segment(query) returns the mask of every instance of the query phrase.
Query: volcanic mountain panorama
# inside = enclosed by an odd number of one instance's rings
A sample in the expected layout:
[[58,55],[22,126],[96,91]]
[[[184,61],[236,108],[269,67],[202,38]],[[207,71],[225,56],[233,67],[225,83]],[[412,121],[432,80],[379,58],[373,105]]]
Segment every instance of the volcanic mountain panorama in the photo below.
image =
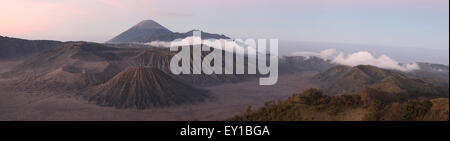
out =
[[[269,86],[260,86],[256,75],[230,75],[220,74],[174,75],[170,70],[170,60],[177,52],[170,52],[168,48],[152,46],[144,43],[156,41],[171,41],[192,36],[192,31],[184,33],[173,32],[152,20],[145,20],[136,25],[105,43],[80,42],[68,42],[20,39],[0,36],[0,120],[315,120],[448,120],[449,66],[419,62],[420,70],[409,71],[388,70],[368,65],[352,66],[343,66],[326,59],[312,56],[279,56],[279,76],[277,85]],[[231,39],[225,35],[202,32],[202,39]]]

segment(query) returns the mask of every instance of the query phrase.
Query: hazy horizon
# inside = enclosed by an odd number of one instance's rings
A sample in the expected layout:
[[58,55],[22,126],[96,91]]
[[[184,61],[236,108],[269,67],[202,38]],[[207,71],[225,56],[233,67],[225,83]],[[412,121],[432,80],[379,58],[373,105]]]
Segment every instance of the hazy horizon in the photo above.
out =
[[365,51],[369,52],[376,57],[378,57],[382,55],[386,55],[399,62],[400,63],[405,63],[403,64],[416,62],[433,63],[446,65],[449,66],[449,49],[435,49],[403,47],[396,47],[377,45],[355,44],[336,43],[322,42],[298,41],[294,41],[283,40],[279,41],[280,45],[279,52],[280,50],[280,55],[287,56],[291,55],[296,52],[313,52],[318,53],[325,50],[330,49],[334,49],[337,53],[341,52],[348,55],[356,52]]
[[[141,21],[149,19],[154,20],[162,25],[175,32],[184,32],[194,29],[200,29],[207,32],[223,34],[233,38],[275,38],[283,41],[308,42],[342,45],[347,43],[358,50],[374,50],[375,46],[386,47],[379,54],[394,54],[393,58],[405,61],[430,61],[434,63],[448,64],[449,36],[449,0],[380,0],[376,1],[362,0],[324,0],[320,1],[310,0],[300,0],[296,1],[284,0],[277,1],[263,0],[238,1],[234,0],[223,1],[217,0],[199,0],[181,1],[167,0],[163,1],[151,0],[66,0],[62,1],[50,0],[1,0],[0,8],[5,12],[0,13],[0,35],[26,39],[40,39],[66,41],[81,41],[104,42],[110,39]],[[406,54],[410,53],[417,56],[418,60],[410,60],[412,55],[406,56],[399,50],[403,50]],[[292,45],[293,50],[308,49],[304,47],[296,47]],[[418,49],[425,49],[423,54]],[[351,52],[356,49],[347,49]],[[429,54],[433,52],[438,54]]]

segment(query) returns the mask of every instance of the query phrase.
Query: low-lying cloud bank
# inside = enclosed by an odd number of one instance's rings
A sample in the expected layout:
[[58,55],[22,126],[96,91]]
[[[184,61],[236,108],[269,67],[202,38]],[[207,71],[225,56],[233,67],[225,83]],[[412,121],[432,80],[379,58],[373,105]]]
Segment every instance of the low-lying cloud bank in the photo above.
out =
[[336,53],[338,52],[334,49],[328,49],[318,53],[312,52],[295,52],[291,54],[294,56],[302,56],[309,57],[313,56],[331,60],[331,62],[342,65],[350,66],[355,67],[353,66],[364,65],[370,65],[375,66],[380,68],[396,70],[407,72],[410,71],[419,70],[420,68],[418,64],[416,63],[402,64],[393,59],[388,56],[384,55],[377,57],[367,51],[361,51],[353,53],[347,54],[346,54],[342,52]]
[[[384,55],[377,57],[367,51],[361,51],[353,53],[347,54],[338,51],[334,49],[328,49],[320,52],[294,52],[290,55],[295,56],[303,56],[308,58],[313,57],[317,57],[325,59],[337,64],[349,66],[368,65],[376,66],[377,67],[387,69],[397,70],[407,72],[421,69],[417,63],[402,64],[393,59],[388,56]],[[257,51],[256,47],[250,46],[242,42],[230,40],[223,39],[211,40],[201,40],[200,38],[189,37],[181,39],[176,42],[176,44],[171,44],[171,42],[159,41],[155,41],[148,43],[144,44],[157,47],[170,47],[171,45],[180,46],[190,45],[194,45],[194,41],[213,48],[217,48],[222,49],[228,52],[234,52],[233,48],[236,49],[236,52],[245,52],[245,50],[253,53],[247,55],[254,56]],[[266,53],[260,52],[258,52],[264,54]]]
[[331,57],[335,54],[336,50],[334,49],[329,49],[316,53],[318,52],[294,52],[290,55],[295,56],[303,56],[307,58],[313,57],[317,57],[325,59],[330,59],[330,57]]
[[[220,39],[204,40],[200,40],[202,39],[198,37],[194,37],[190,36],[192,37],[187,37],[183,39],[179,39],[171,42],[161,41],[154,41],[144,44],[147,45],[157,47],[163,47],[180,46],[197,45],[202,44],[209,47],[214,48],[221,49],[228,52],[232,52],[245,53],[245,51],[250,52],[246,55],[253,56],[255,56],[257,51],[258,51],[256,47],[245,44],[243,41],[238,41],[226,39]],[[259,52],[262,53],[264,52]]]

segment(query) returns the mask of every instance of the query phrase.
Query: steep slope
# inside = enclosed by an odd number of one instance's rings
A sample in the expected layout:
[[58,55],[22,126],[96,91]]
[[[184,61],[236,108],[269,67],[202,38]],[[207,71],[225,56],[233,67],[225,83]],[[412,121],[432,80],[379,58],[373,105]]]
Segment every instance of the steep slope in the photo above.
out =
[[49,50],[59,45],[63,43],[55,41],[35,40],[36,41],[31,40],[27,40],[12,38],[4,37],[0,36],[0,60],[9,59],[20,59],[26,57],[27,57],[41,53]]
[[[163,26],[152,20],[146,20],[139,23],[128,30],[120,34],[109,41],[106,43],[145,43],[155,41],[164,41],[168,42],[172,41],[176,39],[184,39],[184,38],[193,36],[193,32],[196,31],[200,31],[198,30],[192,30],[185,33],[172,32]],[[224,35],[214,34],[201,31],[202,35],[202,39],[230,39],[230,38]]]
[[158,23],[152,20],[144,20],[139,23],[131,28],[115,37],[109,41],[107,42],[112,43],[121,43],[140,42],[144,42],[153,37],[154,36],[172,34],[173,32],[164,27]]
[[[134,66],[154,67],[170,75],[174,78],[183,82],[191,84],[207,85],[211,85],[228,82],[236,82],[248,79],[250,75],[243,74],[235,75],[221,74],[217,74],[205,75],[207,74],[195,75],[189,74],[173,75],[170,70],[170,62],[172,57],[177,53],[171,52],[166,48],[149,48],[144,50],[137,55],[131,58],[128,62]],[[208,52],[202,52],[202,57],[206,56]],[[225,66],[224,60],[222,60],[222,66]],[[191,65],[194,63],[191,57]],[[192,67],[191,70],[192,72]]]
[[318,81],[322,86],[326,94],[332,95],[343,94],[350,94],[358,91],[366,87],[375,88],[386,92],[395,94],[422,95],[434,96],[437,95],[448,95],[448,86],[444,87],[436,86],[428,82],[418,78],[408,75],[408,74],[391,70],[386,70],[371,66],[362,66],[350,67],[342,66],[338,66],[330,69],[314,76],[312,80]]
[[[145,42],[160,41],[164,41],[168,42],[172,41],[176,39],[183,39],[188,37],[192,37],[194,31],[198,31],[200,30],[191,30],[191,31],[184,33],[177,33],[158,35],[152,36],[145,41]],[[207,32],[200,31],[201,32],[201,36],[203,40],[210,39],[230,39],[230,38],[224,35],[215,34],[211,33],[207,33]]]
[[154,68],[136,67],[130,67],[117,75],[107,82],[91,89],[82,94],[90,101],[92,101],[100,105],[111,106],[119,108],[131,108],[144,109],[154,107],[162,107],[185,104],[190,104],[203,101],[208,97],[205,91],[201,90],[195,88],[179,82],[172,78],[170,76],[159,70]]
[[141,52],[136,56],[132,57],[131,61],[130,62],[135,65],[137,66],[141,66],[152,67],[157,68],[165,72],[170,72],[169,65],[170,67],[170,61],[172,56],[176,54],[175,53],[167,51],[168,50],[145,50]]
[[338,66],[330,69],[326,71],[316,75],[313,79],[318,81],[322,83],[322,86],[326,93],[332,95],[347,93],[352,93],[362,88],[370,85],[382,79],[388,75],[389,71],[384,72],[372,66],[358,66],[353,68],[345,66]]

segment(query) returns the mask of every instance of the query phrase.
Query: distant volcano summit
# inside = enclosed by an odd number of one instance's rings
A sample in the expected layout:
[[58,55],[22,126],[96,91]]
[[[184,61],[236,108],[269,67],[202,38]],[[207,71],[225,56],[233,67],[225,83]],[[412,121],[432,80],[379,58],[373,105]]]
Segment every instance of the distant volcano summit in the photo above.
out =
[[169,30],[158,23],[152,20],[145,20],[143,21],[142,21],[133,27],[133,28],[138,29],[159,29],[169,31],[171,34],[171,30],[170,32]]
[[[152,20],[144,20],[137,24],[131,28],[115,37],[107,42],[108,43],[143,43],[155,41],[172,41],[176,39],[182,39],[193,35],[193,30],[183,33],[173,32],[156,22]],[[230,38],[224,35],[214,34],[203,32],[202,33],[202,38],[205,39],[230,39]]]
[[112,43],[121,43],[140,42],[144,42],[154,36],[165,35],[172,34],[173,32],[164,27],[158,23],[152,20],[144,20],[131,28],[115,37],[109,41],[107,42]]

